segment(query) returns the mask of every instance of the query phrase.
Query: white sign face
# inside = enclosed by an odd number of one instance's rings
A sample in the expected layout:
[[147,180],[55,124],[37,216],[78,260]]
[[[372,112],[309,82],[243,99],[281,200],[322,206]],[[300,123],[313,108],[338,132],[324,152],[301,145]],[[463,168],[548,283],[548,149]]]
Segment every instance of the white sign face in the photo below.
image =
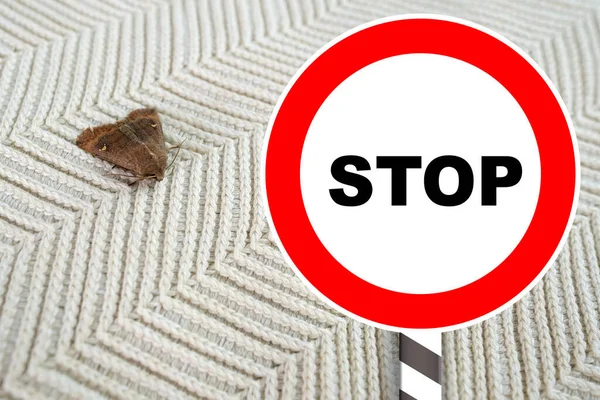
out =
[[[534,133],[525,114],[515,99],[499,82],[483,71],[461,60],[435,54],[407,54],[384,59],[359,70],[337,87],[323,103],[310,125],[303,148],[301,166],[301,181],[304,204],[311,223],[324,246],[342,265],[361,278],[383,288],[406,293],[434,293],[455,289],[477,280],[498,266],[515,248],[528,228],[536,207],[540,185],[540,160]],[[424,178],[432,160],[445,155],[460,157],[470,169],[473,179],[471,193],[463,203],[453,206],[439,205],[430,199],[425,189]],[[342,188],[347,196],[357,196],[358,188],[337,181],[329,171],[337,157],[356,154],[368,161],[371,170],[357,171],[355,166],[347,165],[346,170],[365,176],[373,187],[369,201],[357,206],[341,206],[332,199],[329,189]],[[497,204],[482,206],[482,156],[510,156],[520,162],[522,174],[518,182],[508,187],[495,187]],[[448,166],[432,177],[443,194],[453,195],[460,186],[469,185],[469,174]],[[421,157],[421,168],[406,168],[406,183],[391,168],[377,168],[377,157]],[[392,188],[405,190],[406,205],[392,205]],[[509,172],[505,166],[498,166],[494,176],[503,177]]]

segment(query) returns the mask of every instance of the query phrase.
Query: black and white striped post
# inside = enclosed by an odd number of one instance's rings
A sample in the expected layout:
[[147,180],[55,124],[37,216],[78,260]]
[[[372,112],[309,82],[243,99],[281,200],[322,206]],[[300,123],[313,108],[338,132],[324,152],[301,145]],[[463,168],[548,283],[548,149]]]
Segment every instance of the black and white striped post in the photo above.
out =
[[436,331],[424,331],[406,331],[399,334],[399,356],[401,364],[400,373],[400,391],[399,396],[400,400],[437,400],[442,398],[441,377],[442,356],[441,351],[441,333]]

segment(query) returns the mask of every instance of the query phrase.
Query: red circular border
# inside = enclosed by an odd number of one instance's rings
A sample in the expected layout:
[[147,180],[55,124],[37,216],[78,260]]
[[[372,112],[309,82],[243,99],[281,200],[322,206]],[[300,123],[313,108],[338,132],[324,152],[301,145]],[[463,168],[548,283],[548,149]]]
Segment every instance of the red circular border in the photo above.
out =
[[[279,238],[291,260],[308,281],[325,296],[347,311],[376,323],[403,328],[436,328],[456,325],[477,319],[504,305],[525,289],[542,271],[553,255],[568,225],[576,191],[576,161],[573,141],[566,118],[555,95],[534,67],[516,51],[498,39],[478,29],[451,21],[423,18],[386,22],[361,30],[338,42],[313,61],[296,80],[281,105],[272,126],[266,155],[265,176],[269,210]],[[528,118],[536,138],[541,162],[541,182],[538,203],[529,228],[516,248],[500,265],[483,277],[460,288],[435,294],[409,294],[383,289],[364,280],[347,270],[328,252],[315,233],[305,210],[300,185],[300,164],[304,140],[314,116],[329,94],[350,75],[372,63],[385,58],[410,53],[428,53],[449,56],[469,63],[488,73],[504,86],[518,102]]]

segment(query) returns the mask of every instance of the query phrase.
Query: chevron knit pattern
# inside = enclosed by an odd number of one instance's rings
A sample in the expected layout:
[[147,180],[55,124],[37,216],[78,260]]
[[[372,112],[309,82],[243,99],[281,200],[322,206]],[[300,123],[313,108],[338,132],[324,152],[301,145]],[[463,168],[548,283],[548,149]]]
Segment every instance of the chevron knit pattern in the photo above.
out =
[[[484,324],[444,336],[444,384],[447,398],[600,398],[600,210],[600,4],[566,1],[485,1],[205,0],[140,1],[134,0],[0,0],[0,398],[136,399],[141,398],[359,399],[398,398],[396,335],[353,322],[316,300],[286,266],[268,231],[259,189],[259,154],[265,127],[274,104],[290,76],[321,45],[351,27],[379,17],[410,12],[436,12],[463,17],[496,29],[530,53],[558,86],[574,118],[582,154],[583,182],[579,213],[568,246],[542,284],[513,308]],[[110,122],[143,105],[159,109],[168,145],[186,142],[173,168],[162,183],[145,181],[132,186],[110,174],[110,165],[81,151],[72,143],[79,132],[88,126]]]

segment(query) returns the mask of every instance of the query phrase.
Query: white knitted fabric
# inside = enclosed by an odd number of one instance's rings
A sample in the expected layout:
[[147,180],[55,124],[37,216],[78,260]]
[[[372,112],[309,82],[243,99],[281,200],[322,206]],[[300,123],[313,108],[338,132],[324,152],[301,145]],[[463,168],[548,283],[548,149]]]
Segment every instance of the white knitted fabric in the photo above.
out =
[[[580,142],[583,170],[582,204],[567,248],[544,282],[515,307],[486,324],[444,336],[444,382],[447,398],[600,398],[600,273],[598,269],[600,184],[600,105],[598,79],[600,60],[600,4],[562,1],[458,1],[282,0],[192,0],[154,1],[0,0],[0,398],[136,399],[141,398],[358,399],[397,398],[397,335],[358,324],[318,302],[284,263],[269,234],[259,190],[259,154],[266,123],[279,94],[296,69],[324,43],[353,26],[380,17],[409,12],[437,12],[467,18],[501,32],[533,56],[556,83],[573,116]],[[87,126],[111,122],[144,105],[158,108],[168,144],[185,144],[164,182],[144,181],[132,186],[109,174],[112,166],[76,148],[74,138]]]

